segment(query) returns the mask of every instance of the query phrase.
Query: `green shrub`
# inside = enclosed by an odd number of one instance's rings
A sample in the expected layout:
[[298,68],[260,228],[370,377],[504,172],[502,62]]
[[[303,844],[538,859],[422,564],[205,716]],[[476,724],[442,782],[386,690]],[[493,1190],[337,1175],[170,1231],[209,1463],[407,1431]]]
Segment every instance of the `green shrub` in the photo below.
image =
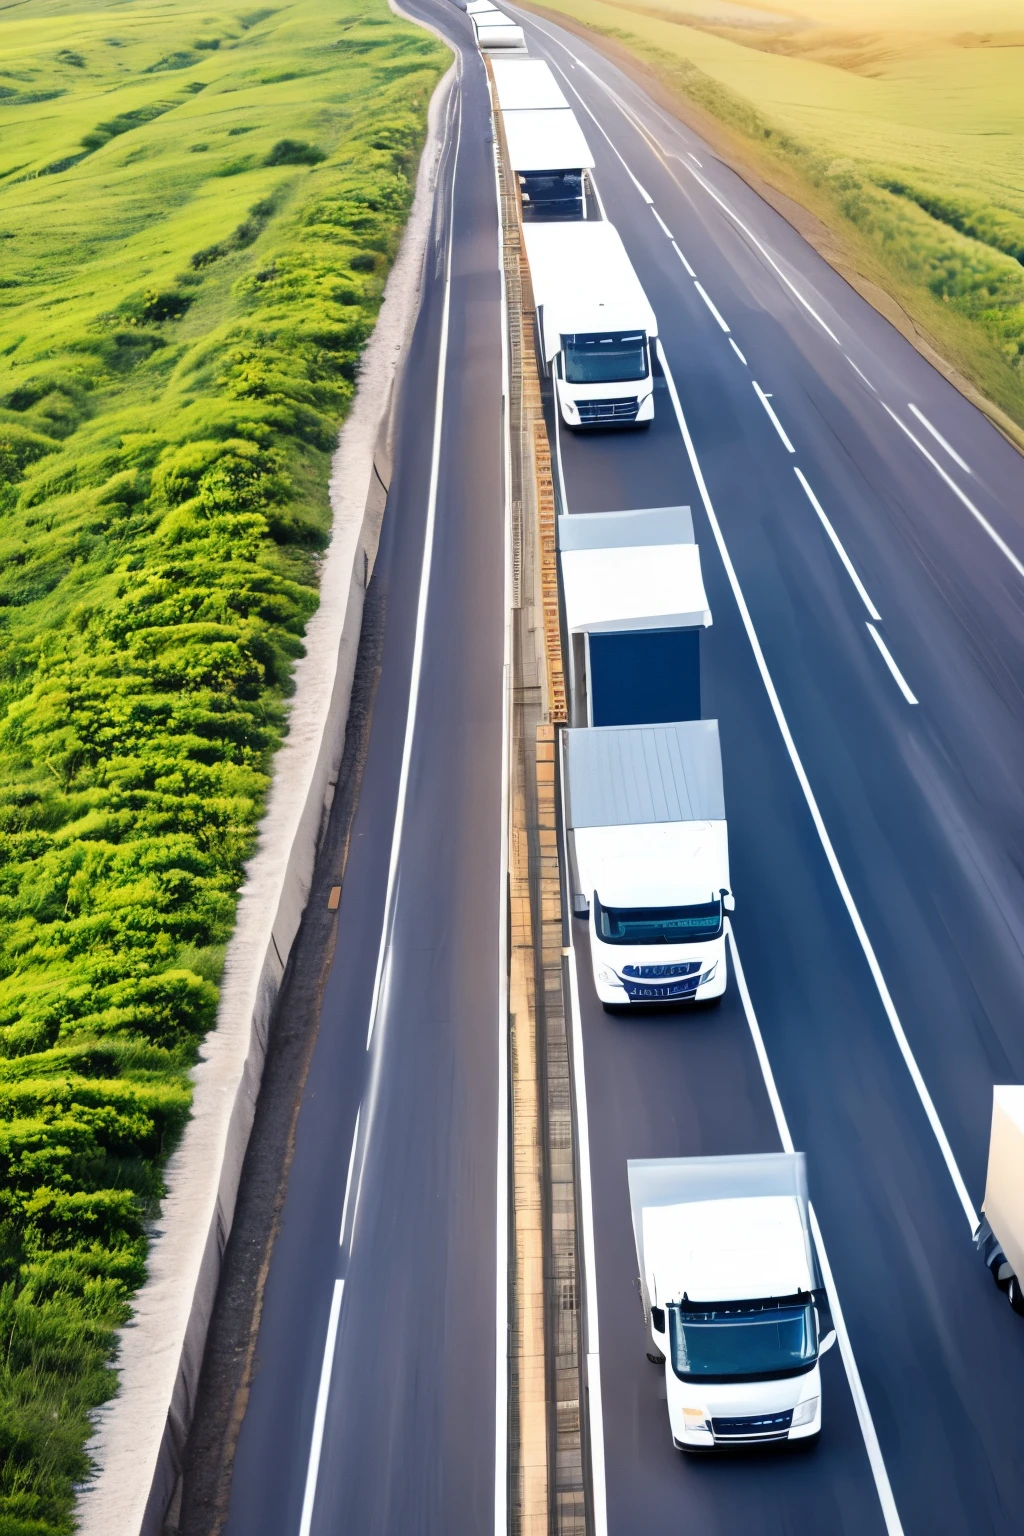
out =
[[264,164],[268,166],[297,165],[314,165],[322,162],[326,157],[323,151],[315,146],[304,141],[289,139],[282,139],[275,144],[264,160]]

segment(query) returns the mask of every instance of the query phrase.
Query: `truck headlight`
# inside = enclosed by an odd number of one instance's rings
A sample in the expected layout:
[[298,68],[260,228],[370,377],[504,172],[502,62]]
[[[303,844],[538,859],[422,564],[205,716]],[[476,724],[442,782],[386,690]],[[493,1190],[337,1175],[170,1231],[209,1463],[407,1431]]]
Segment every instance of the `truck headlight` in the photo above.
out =
[[819,1399],[815,1396],[798,1404],[793,1413],[791,1427],[796,1428],[813,1422],[817,1414]]
[[706,1429],[706,1417],[705,1410],[698,1408],[684,1407],[682,1410],[684,1431],[701,1430]]
[[597,979],[602,985],[611,986],[621,986],[622,984],[619,977],[609,968],[605,966],[600,966],[596,968]]
[[712,981],[715,977],[717,970],[717,961],[715,961],[708,970],[701,975],[698,985],[703,985]]

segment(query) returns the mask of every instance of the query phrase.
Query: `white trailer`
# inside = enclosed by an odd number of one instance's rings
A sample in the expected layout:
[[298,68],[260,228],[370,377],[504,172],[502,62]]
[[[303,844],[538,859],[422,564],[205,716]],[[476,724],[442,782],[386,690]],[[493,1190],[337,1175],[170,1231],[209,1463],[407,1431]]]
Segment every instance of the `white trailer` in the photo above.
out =
[[470,5],[467,9],[473,24],[478,45],[482,51],[500,50],[526,52],[525,35],[521,27],[512,19],[492,6],[481,8]]
[[664,1367],[672,1443],[680,1450],[694,1451],[817,1438],[821,1425],[820,1357],[835,1341],[810,1228],[805,1165],[803,1153],[631,1160],[626,1169],[650,1360]]
[[702,718],[702,654],[706,632],[712,624],[689,507],[681,506],[613,513],[573,514],[558,519],[558,538],[563,597],[570,645],[571,724],[600,726],[674,722]]
[[563,732],[563,784],[573,910],[577,917],[588,917],[593,980],[597,997],[608,1012],[653,1005],[679,1006],[720,1000],[727,983],[725,916],[735,908],[730,888],[727,832],[717,720],[620,727],[574,728]]
[[523,230],[537,315],[538,340],[545,373],[553,373],[556,399],[563,421],[571,427],[646,425],[653,419],[654,407],[651,343],[657,337],[657,322],[616,229],[605,221],[526,223]]
[[572,110],[548,109],[504,111],[502,117],[510,164],[517,177],[525,220],[539,217],[586,218],[586,183],[595,161]]
[[1024,1086],[999,1085],[994,1087],[987,1180],[982,1208],[983,1218],[975,1237],[976,1243],[997,1284],[1005,1290],[1015,1312],[1024,1313]]

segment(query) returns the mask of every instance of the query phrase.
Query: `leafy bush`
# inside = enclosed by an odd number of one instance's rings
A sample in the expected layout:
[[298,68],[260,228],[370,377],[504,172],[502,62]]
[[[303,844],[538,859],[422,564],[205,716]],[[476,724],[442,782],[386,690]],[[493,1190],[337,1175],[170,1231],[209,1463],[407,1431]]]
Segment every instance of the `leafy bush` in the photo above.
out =
[[315,165],[327,158],[322,150],[304,141],[289,139],[282,139],[275,144],[264,160],[264,164],[268,166],[295,165]]
[[[220,971],[307,620],[317,604],[317,563],[327,537],[329,463],[409,203],[428,99],[446,55],[374,0],[341,0],[367,51],[302,80],[296,113],[276,126],[314,124],[324,151],[296,135],[256,152],[270,162],[240,194],[211,181],[213,157],[189,156],[196,115],[176,127],[181,106],[128,106],[87,135],[90,151],[145,123],[157,166],[169,164],[138,238],[170,254],[162,263],[108,258],[110,236],[125,213],[124,180],[113,156],[92,157],[69,170],[95,202],[96,242],[75,265],[45,232],[54,183],[26,182],[39,199],[13,249],[35,250],[13,270],[27,279],[0,313],[0,1338],[0,1536],[69,1532],[75,1482],[87,1475],[88,1412],[114,1390],[111,1346],[145,1270],[147,1224],[158,1212],[163,1162],[189,1115],[189,1069],[216,1014]],[[318,6],[293,4],[247,21],[246,48],[266,65],[296,58],[287,19],[306,48],[327,25]],[[247,68],[223,48],[202,50],[206,71]],[[219,188],[198,236],[193,210],[203,184]],[[295,170],[315,162],[324,166],[313,180]],[[150,61],[136,60],[135,90]],[[211,111],[208,132],[226,132]]]

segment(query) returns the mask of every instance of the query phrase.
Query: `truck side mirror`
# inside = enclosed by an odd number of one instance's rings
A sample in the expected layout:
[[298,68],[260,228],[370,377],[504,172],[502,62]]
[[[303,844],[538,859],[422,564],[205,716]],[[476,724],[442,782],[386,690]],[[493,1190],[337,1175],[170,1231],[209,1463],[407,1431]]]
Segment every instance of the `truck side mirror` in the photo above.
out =
[[725,913],[734,913],[736,904],[734,895],[729,891],[724,889],[720,892],[722,899],[723,909]]
[[831,1329],[819,1343],[819,1357],[829,1351],[835,1344],[837,1340],[837,1335],[835,1329]]
[[573,897],[573,912],[576,917],[587,917],[589,914],[589,902],[584,894],[576,892]]
[[666,1325],[664,1308],[651,1306],[651,1325],[654,1332],[664,1334]]

